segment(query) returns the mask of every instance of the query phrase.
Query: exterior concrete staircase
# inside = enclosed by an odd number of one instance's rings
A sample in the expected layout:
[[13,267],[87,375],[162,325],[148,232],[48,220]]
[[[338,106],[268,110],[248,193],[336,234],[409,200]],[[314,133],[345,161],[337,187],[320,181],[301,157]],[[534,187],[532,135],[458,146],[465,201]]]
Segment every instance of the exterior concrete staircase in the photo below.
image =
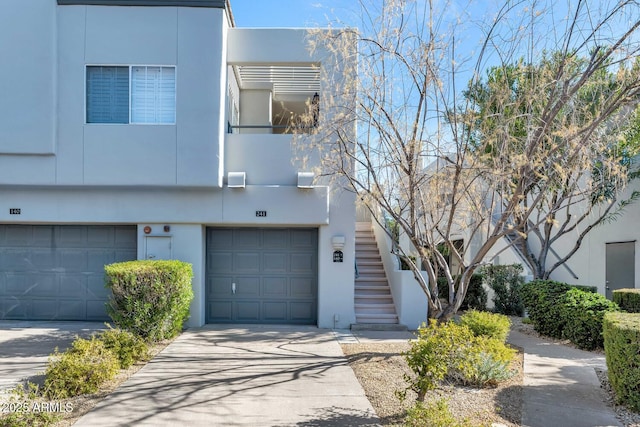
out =
[[372,326],[377,325],[398,325],[398,319],[380,254],[370,222],[357,222],[356,227],[356,246],[355,255],[358,275],[355,280],[355,311],[357,324],[351,327],[368,325]]

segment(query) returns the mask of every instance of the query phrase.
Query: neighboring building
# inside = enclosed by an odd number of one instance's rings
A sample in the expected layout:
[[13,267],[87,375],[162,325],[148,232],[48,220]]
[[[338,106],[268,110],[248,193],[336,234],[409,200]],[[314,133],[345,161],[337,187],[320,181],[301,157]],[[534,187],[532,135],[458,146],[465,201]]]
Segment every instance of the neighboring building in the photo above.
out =
[[[136,259],[177,259],[192,263],[194,274],[190,326],[212,323],[290,323],[344,328],[355,322],[354,297],[355,197],[338,190],[295,165],[291,137],[286,131],[292,120],[332,90],[321,83],[322,57],[309,57],[305,30],[235,28],[228,2],[219,0],[3,0],[0,16],[0,54],[4,61],[0,75],[0,319],[106,320],[103,265],[117,261]],[[342,262],[334,262],[334,251],[343,251]]]

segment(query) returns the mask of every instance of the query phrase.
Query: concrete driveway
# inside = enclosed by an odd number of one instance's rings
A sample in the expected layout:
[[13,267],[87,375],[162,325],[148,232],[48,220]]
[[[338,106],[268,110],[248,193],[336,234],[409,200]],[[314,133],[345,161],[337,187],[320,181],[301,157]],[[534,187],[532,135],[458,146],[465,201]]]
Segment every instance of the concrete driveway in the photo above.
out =
[[105,328],[104,323],[100,322],[66,322],[28,321],[0,321],[0,392],[12,388],[21,380],[42,374],[46,367],[48,357],[57,346],[61,351],[67,348],[77,336],[88,337],[94,332]]
[[264,326],[221,326],[209,325],[202,328],[190,329],[185,332],[150,362],[77,422],[75,426],[215,426],[219,425],[232,426],[242,425],[257,426],[343,426],[347,425],[370,426],[380,424],[373,409],[345,358],[333,332],[313,327]]

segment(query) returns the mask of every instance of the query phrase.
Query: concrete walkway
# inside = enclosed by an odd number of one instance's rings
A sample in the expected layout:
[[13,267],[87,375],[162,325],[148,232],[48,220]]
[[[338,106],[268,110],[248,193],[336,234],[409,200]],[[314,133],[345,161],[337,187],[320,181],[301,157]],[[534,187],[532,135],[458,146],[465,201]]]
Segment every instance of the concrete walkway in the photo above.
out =
[[614,413],[604,402],[606,397],[595,372],[595,368],[607,369],[604,355],[587,352],[518,332],[513,330],[509,335],[508,342],[524,349],[525,355],[524,359],[523,426],[532,427],[546,427],[551,426],[574,427],[621,426]]
[[235,426],[239,425],[262,426],[373,426],[379,423],[374,411],[346,360],[332,331],[308,327],[264,326],[209,326],[188,330],[96,407],[77,422],[75,426]]

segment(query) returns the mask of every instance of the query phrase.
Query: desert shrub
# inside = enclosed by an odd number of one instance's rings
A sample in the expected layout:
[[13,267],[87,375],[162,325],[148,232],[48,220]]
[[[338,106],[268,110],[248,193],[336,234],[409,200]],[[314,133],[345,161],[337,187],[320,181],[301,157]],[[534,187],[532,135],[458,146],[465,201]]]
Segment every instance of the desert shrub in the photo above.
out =
[[463,369],[463,350],[473,338],[473,333],[465,326],[459,325],[454,322],[439,323],[432,319],[428,325],[424,325],[418,329],[418,339],[411,341],[409,350],[403,354],[409,367],[416,376],[403,376],[409,385],[406,391],[400,393],[402,398],[409,388],[417,393],[419,401],[424,401],[427,392],[436,388],[445,377],[451,369]]
[[428,403],[417,402],[408,410],[404,425],[408,427],[422,427],[426,426],[435,427],[471,427],[471,424],[466,420],[461,422],[456,420],[451,413],[446,400],[442,399]]
[[564,325],[562,332],[563,338],[568,339],[580,348],[587,350],[592,350],[603,347],[602,324],[604,313],[612,311],[619,311],[618,305],[600,294],[582,291],[583,290],[573,288],[566,292],[558,301],[560,308],[560,314]]
[[106,266],[107,286],[112,292],[112,296],[107,305],[107,310],[116,325],[137,335],[148,341],[154,342],[174,337],[180,332],[189,313],[189,306],[193,296],[191,281],[193,275],[191,265],[180,261],[157,261],[143,260],[111,264]]
[[0,427],[46,427],[54,425],[62,418],[61,411],[73,411],[73,406],[69,403],[55,402],[60,405],[60,411],[40,410],[35,410],[45,402],[49,404],[45,399],[42,392],[36,384],[29,382],[25,385],[19,384],[9,392],[4,404],[9,409],[7,413],[0,413]]
[[522,300],[536,331],[544,335],[556,338],[562,338],[562,332],[564,328],[565,321],[561,314],[562,307],[559,303],[560,298],[568,291],[573,288],[595,293],[597,291],[595,287],[575,285],[570,285],[565,283],[547,280],[534,280],[523,285],[521,291]]
[[628,406],[636,411],[640,411],[640,364],[640,314],[619,312],[609,312],[604,315],[603,326],[604,344],[609,380],[615,392],[617,401]]
[[622,289],[614,290],[612,300],[617,303],[622,310],[632,313],[640,313],[640,289],[631,288]]
[[460,323],[470,328],[475,336],[485,336],[497,339],[500,341],[505,342],[511,325],[510,319],[505,315],[479,311],[475,310],[469,310],[460,317]]
[[103,342],[106,348],[111,350],[118,359],[120,368],[125,370],[138,361],[147,359],[149,350],[147,345],[144,340],[130,332],[119,329],[114,329],[110,328],[99,335],[99,339]]
[[514,373],[510,368],[511,362],[513,361],[516,351],[497,339],[482,335],[480,336],[475,336],[464,349],[462,361],[458,364],[458,368],[454,369],[450,374],[451,377],[463,383],[479,387],[495,386],[501,382],[512,377]]
[[511,265],[489,265],[482,267],[481,271],[487,284],[494,292],[493,303],[494,301],[494,311],[501,314],[522,316],[524,312],[524,306],[520,296],[521,289],[524,284],[524,278],[522,277],[523,269],[522,264],[515,264]]
[[439,323],[432,319],[428,326],[424,325],[418,329],[418,339],[411,341],[409,350],[403,354],[409,367],[413,371],[414,376],[405,375],[404,379],[409,384],[407,388],[399,394],[402,399],[406,395],[406,390],[414,390],[418,395],[418,400],[423,402],[427,392],[436,388],[443,379],[447,378],[482,387],[489,385],[494,385],[512,375],[509,367],[516,351],[508,347],[500,340],[481,335],[476,337],[471,329],[465,325],[453,322]]
[[55,399],[70,397],[82,394],[95,393],[101,384],[115,377],[119,369],[118,358],[101,341],[93,337],[89,341],[78,337],[69,349],[63,353],[54,352],[50,357],[45,374],[45,391],[48,397]]
[[[473,274],[470,280],[468,289],[460,309],[463,310],[473,309],[480,310],[486,310],[487,298],[487,294],[483,284],[483,276],[479,274]],[[446,277],[439,277],[437,280],[439,297],[448,300],[449,294],[449,289]]]

